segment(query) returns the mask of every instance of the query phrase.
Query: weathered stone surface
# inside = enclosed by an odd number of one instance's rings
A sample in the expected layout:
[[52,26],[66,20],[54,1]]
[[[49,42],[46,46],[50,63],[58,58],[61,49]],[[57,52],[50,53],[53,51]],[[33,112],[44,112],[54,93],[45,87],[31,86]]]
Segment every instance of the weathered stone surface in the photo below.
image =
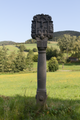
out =
[[37,40],[38,56],[38,61],[37,76],[37,93],[36,98],[37,104],[44,105],[46,101],[47,97],[46,90],[46,52],[47,44],[47,40],[52,38],[53,36],[53,23],[50,16],[48,15],[41,14],[41,15],[39,14],[33,17],[32,26],[32,35],[31,33],[32,38]]
[[36,37],[40,38],[42,41],[45,37],[49,37],[47,38],[50,39],[53,37],[53,23],[50,16],[48,15],[40,14],[42,15],[39,14],[33,17],[32,26],[32,34],[31,35],[33,39],[36,39]]

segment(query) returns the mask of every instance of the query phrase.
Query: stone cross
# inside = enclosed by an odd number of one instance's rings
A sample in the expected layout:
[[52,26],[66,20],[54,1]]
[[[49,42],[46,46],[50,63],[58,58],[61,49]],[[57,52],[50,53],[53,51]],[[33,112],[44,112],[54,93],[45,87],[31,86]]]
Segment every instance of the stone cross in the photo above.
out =
[[44,105],[46,101],[47,96],[46,89],[46,52],[47,44],[47,40],[52,38],[53,36],[53,21],[52,21],[50,16],[49,15],[39,14],[33,17],[32,26],[32,35],[31,33],[32,38],[37,40],[38,56],[38,60],[37,75],[37,91],[36,98],[37,104]]

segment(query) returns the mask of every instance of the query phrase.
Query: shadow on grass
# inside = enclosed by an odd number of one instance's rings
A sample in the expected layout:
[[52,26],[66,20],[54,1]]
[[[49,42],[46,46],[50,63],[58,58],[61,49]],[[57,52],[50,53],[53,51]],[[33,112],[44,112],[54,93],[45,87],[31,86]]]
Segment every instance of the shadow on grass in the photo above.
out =
[[0,96],[0,120],[4,120],[2,119],[9,120],[80,120],[80,100],[67,100],[57,99],[59,98],[53,99],[48,97],[47,100],[45,109],[39,109],[36,104],[36,100],[35,97],[29,97],[17,95],[13,97]]
[[68,66],[79,65],[80,65],[80,62],[74,62],[72,63],[65,63],[64,65]]

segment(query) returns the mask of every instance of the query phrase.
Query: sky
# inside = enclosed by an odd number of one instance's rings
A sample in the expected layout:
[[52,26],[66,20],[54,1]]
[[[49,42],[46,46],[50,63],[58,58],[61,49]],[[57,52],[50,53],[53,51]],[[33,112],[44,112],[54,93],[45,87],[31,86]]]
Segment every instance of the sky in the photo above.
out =
[[38,14],[46,14],[51,16],[52,17],[54,32],[67,30],[71,30],[80,32],[80,0],[0,0],[0,41],[9,41],[20,42],[24,42],[29,39],[31,39],[31,26],[33,18],[33,16],[34,16]]

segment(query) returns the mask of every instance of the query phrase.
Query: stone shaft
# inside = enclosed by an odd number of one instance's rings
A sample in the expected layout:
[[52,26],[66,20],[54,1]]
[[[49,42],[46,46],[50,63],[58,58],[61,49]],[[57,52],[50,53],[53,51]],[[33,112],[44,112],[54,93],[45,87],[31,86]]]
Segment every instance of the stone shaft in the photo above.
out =
[[37,104],[44,105],[45,105],[46,99],[47,98],[46,91],[46,53],[47,43],[48,39],[52,39],[53,35],[53,23],[52,19],[49,15],[39,14],[33,17],[32,26],[32,35],[31,33],[32,38],[37,40],[38,56],[38,61],[37,76],[37,93],[36,98]]
[[43,50],[39,50],[38,53],[38,66],[37,79],[37,85],[38,83],[37,87],[38,85],[37,91],[45,91],[46,93],[46,49],[41,49]]

